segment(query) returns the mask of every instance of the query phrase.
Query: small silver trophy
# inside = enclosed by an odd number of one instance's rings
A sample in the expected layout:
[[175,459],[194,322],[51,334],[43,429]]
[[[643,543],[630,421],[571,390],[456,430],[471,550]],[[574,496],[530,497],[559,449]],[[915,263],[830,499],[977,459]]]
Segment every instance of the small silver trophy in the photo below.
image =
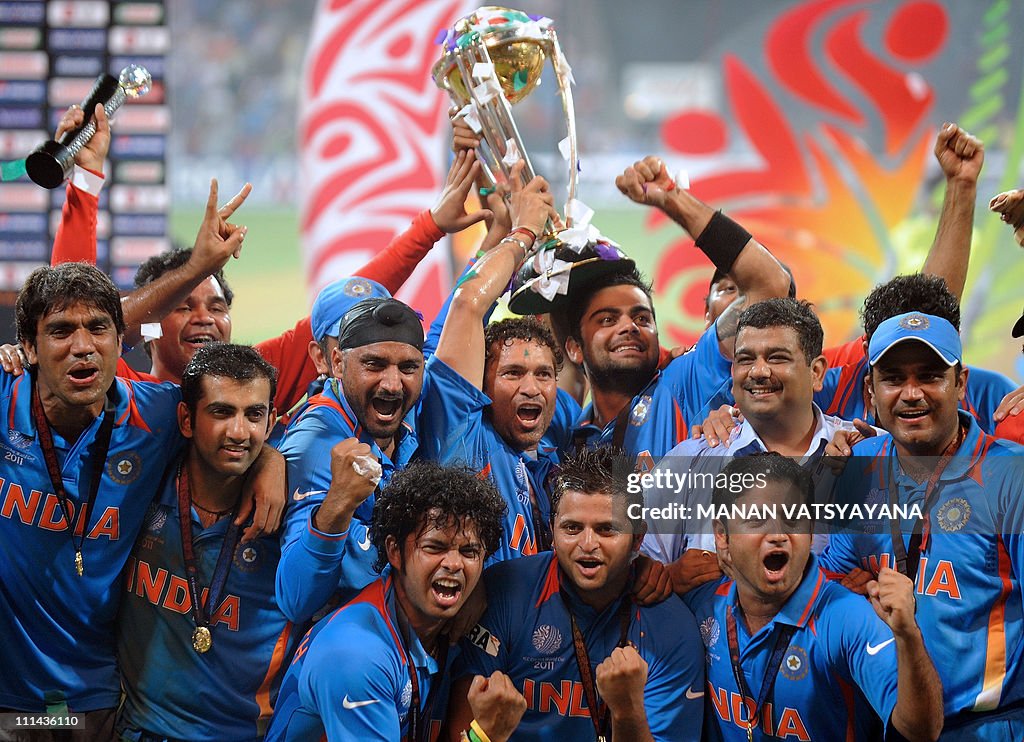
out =
[[25,165],[29,177],[40,186],[51,189],[60,186],[71,174],[76,156],[95,134],[97,127],[92,115],[97,103],[101,103],[107,116],[111,117],[128,98],[138,98],[149,92],[153,80],[150,74],[143,66],[129,65],[122,70],[118,79],[108,74],[98,76],[89,96],[81,103],[85,116],[84,124],[76,130],[65,134],[60,141],[49,140],[41,144],[26,158]]

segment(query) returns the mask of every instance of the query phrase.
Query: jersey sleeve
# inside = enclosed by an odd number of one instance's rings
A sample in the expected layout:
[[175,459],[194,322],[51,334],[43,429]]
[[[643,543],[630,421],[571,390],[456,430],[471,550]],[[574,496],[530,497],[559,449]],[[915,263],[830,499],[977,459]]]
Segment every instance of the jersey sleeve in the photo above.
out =
[[278,379],[274,402],[276,409],[282,414],[292,409],[305,395],[309,385],[318,375],[316,368],[308,352],[309,343],[313,340],[310,317],[306,316],[297,322],[295,326],[278,336],[261,342],[254,346],[264,359],[278,370]]
[[992,434],[996,426],[993,416],[999,404],[1006,395],[1014,391],[1017,387],[1009,378],[998,372],[971,366],[969,372],[964,408],[976,418],[981,428],[988,434]]
[[[731,380],[731,361],[722,354],[717,335],[717,326],[713,324],[702,333],[693,349],[677,358],[665,369],[666,379],[676,392],[687,425],[702,421],[697,419],[697,415],[725,382]],[[685,431],[682,440],[687,436]]]
[[300,681],[300,693],[306,697],[302,700],[320,716],[328,740],[380,740],[384,742],[399,740],[402,736],[399,701],[404,685],[404,674],[382,644],[382,639],[368,629],[348,623],[339,626],[337,631],[333,626],[327,627],[307,653]]
[[559,389],[556,396],[555,409],[551,423],[545,436],[551,445],[555,446],[560,454],[564,454],[571,450],[573,443],[573,436],[576,422],[582,413],[582,409],[577,401],[566,391]]
[[76,166],[72,178],[66,188],[66,196],[51,255],[51,266],[69,262],[84,262],[95,265],[97,246],[97,224],[99,193],[104,182],[104,176]]
[[479,439],[472,433],[482,425],[483,410],[492,402],[487,396],[438,357],[433,355],[426,365],[417,424],[417,436],[420,454],[423,458],[444,463],[460,461],[473,466],[476,462],[476,451],[468,449]]
[[508,571],[501,567],[514,561],[496,564],[485,571],[482,582],[487,590],[487,608],[478,623],[460,643],[461,652],[452,665],[452,679],[468,675],[488,676],[497,670],[508,673],[511,667],[509,645],[512,639],[511,607],[508,600],[510,592],[502,575]]
[[354,591],[362,588],[376,577],[373,567],[375,556],[369,537],[368,525],[354,516],[346,533],[328,534],[315,528],[313,520],[330,487],[330,451],[336,439],[317,416],[307,415],[286,437],[281,450],[286,459],[289,487],[293,489],[288,501],[281,540],[281,556],[276,577],[276,595],[281,610],[292,622],[301,623],[313,616],[340,589]]
[[434,245],[444,236],[444,232],[438,228],[429,210],[425,210],[415,217],[409,228],[397,236],[382,250],[354,274],[377,282],[394,294],[398,291]]
[[[837,665],[839,675],[851,681],[860,689],[882,721],[887,724],[897,701],[897,654],[894,637],[890,628],[881,620],[867,601],[832,583],[831,588],[844,594],[828,604],[829,614],[834,619],[829,622],[826,643],[830,656]],[[821,621],[818,625],[821,632]]]

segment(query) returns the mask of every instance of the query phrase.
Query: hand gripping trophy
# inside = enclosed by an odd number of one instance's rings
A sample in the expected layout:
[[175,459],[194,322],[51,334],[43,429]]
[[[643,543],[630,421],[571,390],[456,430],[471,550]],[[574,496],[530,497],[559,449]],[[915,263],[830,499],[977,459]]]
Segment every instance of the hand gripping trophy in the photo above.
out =
[[85,115],[85,121],[81,127],[64,135],[59,142],[51,140],[42,143],[26,158],[25,165],[28,174],[32,180],[43,187],[52,189],[61,185],[70,175],[73,169],[75,157],[96,133],[96,124],[92,117],[96,103],[102,104],[107,117],[112,116],[128,98],[137,98],[149,92],[152,81],[150,73],[142,66],[130,65],[122,70],[118,79],[108,74],[98,76],[90,93],[81,105]]
[[512,288],[509,309],[520,314],[542,314],[565,303],[571,284],[585,283],[602,273],[633,269],[634,263],[612,242],[602,236],[590,222],[593,212],[577,200],[578,158],[573,104],[571,92],[572,72],[559,45],[552,19],[502,7],[484,6],[457,21],[452,28],[440,33],[441,57],[432,70],[436,85],[447,91],[460,110],[458,115],[483,138],[478,154],[486,178],[493,183],[509,181],[512,166],[522,158],[524,184],[536,175],[512,114],[512,106],[527,97],[540,84],[546,58],[552,62],[565,120],[567,136],[558,146],[568,163],[568,197],[562,229],[550,223],[518,270]]

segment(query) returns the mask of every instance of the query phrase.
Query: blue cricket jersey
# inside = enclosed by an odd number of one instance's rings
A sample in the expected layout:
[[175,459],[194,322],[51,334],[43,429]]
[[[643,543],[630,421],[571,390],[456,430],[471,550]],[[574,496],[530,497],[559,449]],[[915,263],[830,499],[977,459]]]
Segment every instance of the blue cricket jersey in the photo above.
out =
[[572,411],[578,409],[567,393],[559,390],[551,427],[539,445],[535,456],[512,449],[495,430],[487,413],[491,399],[436,356],[427,363],[417,428],[420,442],[420,455],[443,465],[464,465],[491,479],[508,506],[503,523],[503,539],[498,549],[489,559],[488,564],[538,552],[539,541],[531,505],[531,492],[546,528],[550,520],[548,476],[559,461],[558,440],[567,441],[571,429]]
[[[593,739],[594,731],[575,654],[569,613],[560,594],[564,591],[585,640],[591,665],[594,669],[616,649],[621,633],[619,614],[621,598],[599,613],[581,601],[560,570],[555,555],[550,552],[493,565],[484,572],[489,606],[469,639],[462,640],[463,653],[453,669],[453,677],[470,674],[488,676],[497,669],[508,675],[527,700],[527,710],[511,740],[554,741]],[[656,740],[700,740],[703,715],[704,649],[692,614],[674,594],[666,601],[649,607],[631,606],[628,639],[648,664],[648,678],[643,695],[649,727]]]
[[756,699],[742,697],[731,664],[727,633],[726,613],[730,610],[735,618],[740,661],[749,691],[757,696],[775,645],[777,624],[785,624],[796,627],[777,674],[772,697],[766,701],[753,735],[755,740],[840,740],[872,742],[882,738],[883,720],[887,723],[897,700],[897,661],[893,634],[865,599],[828,580],[812,553],[803,580],[775,618],[751,637],[740,612],[735,582],[727,578],[698,587],[683,596],[698,621],[707,656],[708,713],[724,741],[747,742],[747,722]]
[[356,598],[313,626],[302,640],[283,681],[271,725],[266,736],[267,741],[304,742],[326,738],[332,740],[380,740],[386,742],[407,741],[409,733],[409,715],[412,693],[410,666],[415,670],[418,682],[422,719],[429,719],[431,740],[436,739],[447,706],[448,688],[447,667],[439,667],[438,662],[425,651],[414,633],[406,640],[396,613],[394,590],[391,577],[383,577],[367,586]]
[[[934,489],[934,503],[925,515],[930,524],[928,537],[922,548],[915,588],[918,601],[916,617],[943,684],[947,727],[1024,700],[1024,679],[1021,666],[1024,649],[1024,625],[1019,574],[1024,564],[1024,447],[986,435],[971,416],[961,411],[960,422],[967,429],[962,444],[943,471]],[[889,503],[891,485],[898,485],[899,504],[923,506],[927,482],[919,484],[902,472],[891,435],[869,438],[854,446],[854,455],[840,479],[838,493],[845,500]],[[884,566],[896,567],[889,525],[887,521],[866,525],[875,532],[834,532],[820,560],[824,568],[843,573],[857,567],[876,573]],[[905,545],[909,544],[912,522],[905,521],[902,528]]]
[[[213,641],[210,650],[201,654],[192,649],[192,634],[195,626],[183,555],[175,477],[173,468],[158,500],[152,504],[125,573],[118,625],[118,654],[126,696],[118,725],[155,736],[224,742],[258,739],[257,719],[269,720],[285,665],[300,636],[276,605],[274,586],[280,548],[276,535],[237,544],[219,606],[208,608]],[[226,517],[204,529],[193,508],[192,529],[199,585],[205,599],[230,522]]]
[[277,572],[277,599],[282,610],[295,624],[307,621],[339,590],[343,600],[352,597],[378,576],[373,567],[377,554],[371,542],[368,530],[375,498],[373,494],[357,508],[346,533],[330,534],[315,529],[312,518],[331,485],[331,449],[342,440],[355,437],[370,446],[384,471],[377,491],[386,486],[395,470],[405,466],[417,450],[417,436],[408,421],[414,417],[411,411],[403,421],[392,457],[386,456],[359,423],[336,379],[329,379],[322,394],[311,399],[306,409],[290,426],[280,449],[287,462],[288,487],[292,489],[284,519],[281,560]]
[[[695,347],[668,363],[629,403],[631,408],[622,446],[626,455],[636,462],[636,471],[650,471],[658,461],[676,445],[689,437],[689,425],[704,421],[698,415],[708,400],[731,376],[731,361],[720,353],[716,325],[711,325],[702,333]],[[593,404],[584,409],[577,423],[576,440],[590,446],[612,443],[616,419],[608,421],[602,430],[593,424]]]
[[169,459],[173,459],[181,444],[176,415],[180,394],[175,385],[115,381],[116,410],[108,454],[98,491],[86,524],[81,518],[81,504],[87,498],[93,472],[88,456],[101,422],[102,414],[74,441],[65,440],[54,430],[53,439],[76,532],[83,535],[83,576],[76,575],[75,550],[60,503],[53,490],[31,413],[31,377],[28,373],[15,377],[0,371],[0,443],[0,596],[0,707],[41,712],[52,699],[63,698],[72,712],[82,712],[118,706],[120,687],[115,659],[114,621],[120,596],[119,578]]

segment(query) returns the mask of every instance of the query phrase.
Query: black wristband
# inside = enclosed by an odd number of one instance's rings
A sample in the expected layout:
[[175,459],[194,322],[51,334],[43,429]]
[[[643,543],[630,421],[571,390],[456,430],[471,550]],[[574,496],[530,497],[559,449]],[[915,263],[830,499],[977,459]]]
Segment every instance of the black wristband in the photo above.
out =
[[752,236],[740,225],[725,215],[719,210],[714,213],[706,227],[697,238],[695,244],[712,262],[722,273],[728,273],[738,256]]

